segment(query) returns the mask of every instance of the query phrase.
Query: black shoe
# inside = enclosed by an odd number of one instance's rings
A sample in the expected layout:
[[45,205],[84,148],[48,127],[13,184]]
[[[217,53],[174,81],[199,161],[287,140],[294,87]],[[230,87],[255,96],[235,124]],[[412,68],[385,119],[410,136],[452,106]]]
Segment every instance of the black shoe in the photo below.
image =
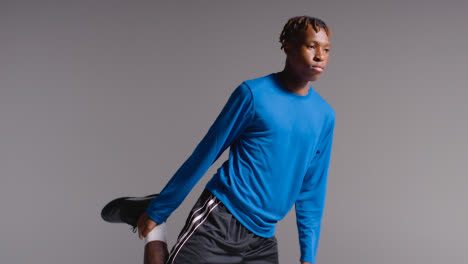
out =
[[139,197],[121,197],[113,200],[104,206],[101,212],[101,216],[104,221],[112,223],[125,223],[133,227],[133,231],[135,234],[137,227],[137,221],[140,215],[145,212],[147,208],[150,203],[158,194],[147,195],[149,196]]

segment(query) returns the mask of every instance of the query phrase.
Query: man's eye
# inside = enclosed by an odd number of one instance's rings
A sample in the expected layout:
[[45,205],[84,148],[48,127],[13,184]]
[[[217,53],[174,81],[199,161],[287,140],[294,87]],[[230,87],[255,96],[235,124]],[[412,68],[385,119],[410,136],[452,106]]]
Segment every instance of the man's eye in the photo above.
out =
[[326,52],[329,52],[331,50],[329,49],[325,49]]

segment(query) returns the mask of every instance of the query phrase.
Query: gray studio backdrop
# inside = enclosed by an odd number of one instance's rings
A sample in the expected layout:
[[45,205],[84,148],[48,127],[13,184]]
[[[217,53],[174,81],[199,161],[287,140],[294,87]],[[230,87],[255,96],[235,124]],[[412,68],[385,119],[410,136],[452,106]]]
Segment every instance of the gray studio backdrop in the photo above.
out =
[[[318,264],[468,263],[468,193],[468,120],[467,86],[468,34],[467,3],[434,1],[342,1],[200,1],[65,1],[0,1],[0,209],[0,263],[11,264],[36,263],[142,263],[143,244],[127,225],[105,223],[100,218],[100,209],[112,198],[127,195],[145,195],[158,192],[190,154],[209,128],[234,88],[244,80],[282,70],[285,58],[278,41],[279,33],[289,17],[306,14],[324,19],[333,31],[331,56],[327,70],[313,86],[336,110],[336,128],[318,258]],[[168,221],[169,243],[174,243],[189,211],[204,186],[228,155],[227,150],[210,169]],[[294,214],[293,209],[277,227],[281,263],[298,263],[299,251]]]

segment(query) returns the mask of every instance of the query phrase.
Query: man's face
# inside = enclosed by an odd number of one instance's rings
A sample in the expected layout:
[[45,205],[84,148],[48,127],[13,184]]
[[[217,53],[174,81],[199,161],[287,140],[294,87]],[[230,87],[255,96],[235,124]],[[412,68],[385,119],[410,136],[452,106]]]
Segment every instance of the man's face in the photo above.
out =
[[317,32],[310,26],[306,30],[302,30],[290,43],[286,43],[284,50],[287,56],[286,62],[292,69],[297,76],[306,81],[315,81],[325,69],[329,58],[330,42],[325,30],[321,29]]

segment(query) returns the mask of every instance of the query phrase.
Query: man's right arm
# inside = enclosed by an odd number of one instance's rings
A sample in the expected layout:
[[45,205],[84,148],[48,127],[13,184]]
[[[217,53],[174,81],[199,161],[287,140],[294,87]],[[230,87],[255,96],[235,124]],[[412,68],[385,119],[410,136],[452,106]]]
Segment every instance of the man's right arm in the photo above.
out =
[[194,151],[176,172],[157,197],[155,197],[146,210],[148,217],[157,223],[165,222],[169,216],[183,201],[194,186],[206,172],[209,168],[219,157],[242,133],[248,126],[254,115],[254,105],[253,96],[251,91],[247,84],[242,83],[232,92],[227,102],[216,119]]

